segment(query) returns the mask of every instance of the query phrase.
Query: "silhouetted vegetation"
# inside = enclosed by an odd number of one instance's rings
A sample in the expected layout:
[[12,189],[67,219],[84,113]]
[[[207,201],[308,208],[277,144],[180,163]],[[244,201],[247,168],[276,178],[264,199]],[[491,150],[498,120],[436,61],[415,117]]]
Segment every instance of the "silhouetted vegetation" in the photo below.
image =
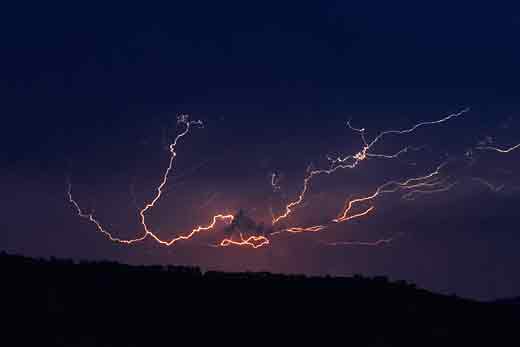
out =
[[195,345],[206,339],[211,344],[235,342],[246,344],[268,342],[277,345],[286,337],[291,345],[298,343],[328,345],[334,341],[344,345],[397,346],[432,346],[484,344],[493,345],[515,345],[518,339],[514,330],[520,318],[518,305],[482,303],[451,296],[434,294],[403,281],[393,282],[384,277],[366,278],[360,275],[347,278],[317,277],[263,273],[227,273],[211,271],[203,273],[198,267],[158,266],[132,266],[111,262],[90,262],[53,259],[45,260],[3,254],[0,258],[4,320],[9,322],[3,325],[4,341],[13,340],[5,346],[23,345],[34,346],[52,345],[61,346],[116,346]]

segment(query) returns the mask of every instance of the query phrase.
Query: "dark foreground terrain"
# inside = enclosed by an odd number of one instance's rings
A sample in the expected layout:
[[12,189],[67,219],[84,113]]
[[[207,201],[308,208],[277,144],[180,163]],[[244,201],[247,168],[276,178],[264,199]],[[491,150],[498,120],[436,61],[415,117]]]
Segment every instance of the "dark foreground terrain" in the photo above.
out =
[[209,345],[235,344],[254,345],[261,343],[282,344],[373,346],[466,346],[473,345],[508,346],[519,345],[517,331],[520,320],[520,306],[508,303],[482,303],[431,293],[404,282],[390,282],[383,278],[341,278],[293,276],[264,273],[239,273],[201,272],[198,268],[162,266],[132,266],[106,262],[89,263],[64,260],[40,260],[2,254],[0,260],[2,285],[1,298],[3,318],[1,346],[173,346],[196,345],[204,341]]

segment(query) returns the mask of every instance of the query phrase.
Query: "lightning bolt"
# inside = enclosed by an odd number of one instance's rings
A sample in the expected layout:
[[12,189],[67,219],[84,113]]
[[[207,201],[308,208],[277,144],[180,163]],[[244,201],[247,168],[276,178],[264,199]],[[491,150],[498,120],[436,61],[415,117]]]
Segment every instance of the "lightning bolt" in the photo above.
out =
[[505,185],[501,185],[497,186],[494,185],[490,182],[479,177],[471,177],[471,179],[485,186],[490,190],[495,193],[497,193],[504,189],[505,187]]
[[[285,232],[294,234],[308,232],[320,232],[328,228],[329,224],[341,223],[364,217],[372,213],[376,209],[372,201],[383,194],[392,193],[402,190],[406,191],[411,190],[402,197],[404,198],[409,194],[432,194],[447,191],[453,187],[455,183],[447,184],[446,179],[437,181],[437,176],[440,175],[440,171],[449,163],[446,161],[441,164],[433,171],[423,176],[415,177],[410,178],[404,181],[391,180],[381,185],[372,193],[368,195],[352,199],[347,201],[344,208],[338,217],[333,219],[327,224],[305,227],[292,227],[270,233],[273,236]],[[372,205],[357,213],[351,213],[357,205],[369,202]],[[441,185],[441,188],[431,189],[431,188]],[[421,190],[429,188],[431,190]]]
[[[102,233],[112,241],[124,244],[131,244],[143,241],[148,238],[151,238],[159,244],[167,246],[171,246],[180,241],[190,239],[200,232],[213,230],[216,226],[217,222],[221,220],[230,223],[234,220],[234,216],[230,214],[218,214],[213,217],[210,224],[203,226],[203,225],[195,227],[192,231],[184,235],[178,236],[169,240],[164,240],[160,238],[154,233],[150,229],[146,222],[146,216],[147,212],[154,208],[161,197],[169,176],[173,168],[174,161],[177,155],[176,150],[177,145],[181,139],[189,133],[191,127],[196,125],[203,126],[202,120],[190,121],[188,115],[183,114],[178,117],[178,123],[185,125],[184,131],[177,135],[169,147],[170,155],[168,165],[163,175],[160,183],[156,189],[156,195],[139,211],[140,221],[144,232],[141,237],[133,239],[122,239],[114,236],[104,228],[100,221],[95,218],[92,213],[88,214],[83,212],[78,202],[72,198],[72,185],[69,181],[68,188],[68,195],[69,201],[75,208],[79,217],[86,219],[95,225],[98,231]],[[244,242],[244,245],[248,245],[249,243]]]
[[488,146],[480,146],[476,147],[477,149],[482,150],[488,150],[497,152],[502,153],[509,153],[519,148],[520,148],[520,144],[518,144],[512,147],[503,149],[498,147]]
[[427,181],[439,175],[441,170],[447,163],[446,161],[438,166],[435,170],[428,174],[420,177],[413,177],[401,182],[393,180],[385,183],[378,187],[375,192],[367,196],[353,199],[345,203],[345,206],[342,212],[333,222],[338,223],[343,222],[366,215],[370,211],[374,208],[365,211],[359,215],[348,215],[355,206],[357,204],[373,200],[379,196],[386,193],[394,193],[401,189],[406,189],[412,187],[416,188],[418,187],[427,186],[432,183]]
[[[146,219],[145,215],[147,211],[153,208],[162,195],[163,189],[167,182],[170,171],[172,170],[174,161],[177,155],[176,151],[176,147],[179,140],[189,133],[190,127],[193,125],[198,125],[202,126],[202,122],[200,120],[194,121],[188,121],[188,115],[179,115],[178,122],[186,125],[185,130],[176,136],[173,142],[169,147],[170,153],[171,153],[168,166],[163,175],[163,179],[157,188],[155,197],[149,202],[145,206],[139,213],[141,218],[141,223],[145,232],[143,238],[145,238],[150,235],[150,236],[154,237],[154,235],[149,229],[146,223]],[[159,239],[155,237],[157,240]]]
[[[291,233],[313,232],[319,232],[327,228],[326,227],[325,225],[315,225],[317,226],[305,227],[307,228],[298,227],[294,227],[288,228],[284,230],[283,231]],[[272,235],[274,234],[273,232]]]
[[293,210],[303,202],[312,180],[316,176],[324,174],[329,175],[341,169],[354,169],[363,161],[370,157],[375,158],[395,159],[407,152],[414,147],[406,147],[394,154],[378,154],[370,152],[373,147],[386,136],[394,134],[397,135],[403,135],[411,133],[421,127],[441,124],[460,116],[469,111],[469,107],[456,113],[453,113],[438,120],[421,122],[407,129],[399,130],[387,130],[380,133],[370,142],[367,141],[364,128],[356,128],[352,126],[350,120],[346,125],[353,131],[359,133],[364,144],[361,150],[355,154],[333,159],[329,158],[332,166],[328,169],[308,170],[308,173],[303,182],[303,187],[298,196],[295,200],[288,203],[285,207],[285,211],[277,217],[273,217],[272,222],[273,225],[288,217],[293,211]]
[[[425,146],[419,147],[407,146],[394,153],[379,153],[373,151],[377,144],[381,143],[385,137],[392,135],[404,135],[409,134],[422,127],[440,125],[466,113],[470,109],[465,109],[437,120],[421,122],[402,130],[387,130],[380,133],[369,142],[366,138],[365,129],[352,126],[351,121],[347,122],[348,128],[361,136],[362,148],[355,154],[334,158],[328,157],[330,167],[323,169],[308,168],[301,189],[295,199],[287,204],[281,214],[276,216],[271,212],[272,227],[269,234],[261,235],[246,235],[242,232],[228,236],[212,246],[217,247],[237,246],[257,249],[271,244],[270,237],[284,233],[296,234],[305,233],[320,233],[332,225],[349,221],[371,215],[376,209],[375,200],[383,194],[402,192],[401,198],[405,200],[414,200],[418,195],[432,194],[449,191],[459,182],[441,173],[449,161],[443,162],[432,171],[424,175],[401,180],[397,179],[388,181],[379,186],[372,192],[345,201],[337,217],[321,224],[309,226],[280,226],[279,222],[289,217],[296,208],[304,206],[304,200],[314,178],[321,175],[330,175],[340,170],[355,168],[368,159],[397,159],[408,152],[421,150]],[[178,242],[192,239],[199,233],[215,231],[220,222],[231,224],[235,219],[235,215],[222,213],[214,215],[208,224],[195,227],[190,231],[169,239],[161,239],[148,224],[146,218],[152,209],[159,203],[172,172],[177,154],[177,144],[196,126],[203,126],[202,121],[190,121],[187,115],[180,115],[177,122],[185,127],[183,131],[177,135],[169,146],[170,156],[166,167],[152,197],[138,211],[138,216],[143,232],[139,237],[131,239],[122,239],[109,232],[93,214],[84,212],[72,194],[72,184],[68,182],[68,199],[75,209],[78,216],[94,224],[97,230],[113,242],[124,244],[133,244],[149,239],[161,245],[172,246]],[[391,243],[395,238],[389,238],[372,241],[341,241],[325,243],[331,246],[349,245],[370,246],[378,246]],[[504,149],[498,147],[482,146],[476,148],[482,150],[490,150],[502,153],[508,153],[520,148],[520,144]],[[280,190],[280,176],[274,172],[271,176],[271,185],[274,192]],[[500,191],[504,186],[496,187],[482,179],[474,177],[473,179],[487,186],[494,191]],[[135,191],[131,191],[135,201]],[[215,197],[211,195],[209,202]]]
[[[426,195],[439,193],[446,192],[450,190],[456,185],[458,184],[458,182],[454,182],[449,184],[448,184],[443,187],[437,189],[425,190],[419,189],[413,190],[407,193],[402,196],[402,199],[406,200],[411,201],[415,200],[417,195]],[[438,182],[436,183],[432,183],[435,184],[442,184],[442,182]],[[423,186],[427,186],[426,184]]]
[[250,236],[246,238],[240,232],[240,240],[236,241],[231,238],[227,238],[221,241],[218,246],[223,247],[227,247],[231,245],[240,246],[247,246],[251,247],[255,249],[268,245],[270,243],[269,239],[264,236]]
[[389,238],[385,239],[381,239],[374,241],[347,241],[325,242],[321,242],[328,246],[370,246],[375,247],[387,244],[389,244],[394,241],[394,238]]

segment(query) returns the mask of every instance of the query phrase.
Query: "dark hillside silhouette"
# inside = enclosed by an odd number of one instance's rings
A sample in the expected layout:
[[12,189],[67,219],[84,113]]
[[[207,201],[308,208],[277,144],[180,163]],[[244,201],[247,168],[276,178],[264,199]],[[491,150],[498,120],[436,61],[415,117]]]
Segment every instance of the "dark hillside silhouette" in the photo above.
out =
[[265,273],[241,273],[203,272],[197,267],[160,266],[132,266],[110,262],[78,262],[54,259],[44,260],[4,254],[0,256],[2,276],[2,311],[7,325],[2,325],[4,338],[14,341],[4,345],[59,346],[132,346],[193,345],[203,340],[212,346],[235,342],[248,345],[264,340],[276,345],[285,337],[292,345],[298,343],[328,345],[334,341],[341,345],[398,346],[434,346],[486,344],[495,346],[514,345],[519,341],[515,330],[520,320],[518,305],[482,303],[451,296],[434,294],[403,281],[391,282],[384,277],[366,278],[359,275],[348,278],[314,277]]

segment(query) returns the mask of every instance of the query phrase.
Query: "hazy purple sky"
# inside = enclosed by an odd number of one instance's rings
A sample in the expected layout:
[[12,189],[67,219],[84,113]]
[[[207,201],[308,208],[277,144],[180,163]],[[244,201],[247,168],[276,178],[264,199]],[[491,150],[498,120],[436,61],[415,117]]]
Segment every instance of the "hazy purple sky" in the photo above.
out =
[[[519,151],[508,153],[476,150],[480,143],[506,148],[520,143],[518,89],[520,49],[516,43],[520,20],[518,8],[443,6],[426,9],[416,6],[346,4],[342,2],[321,1],[304,4],[194,3],[155,8],[105,6],[97,8],[53,7],[47,4],[29,8],[11,6],[1,17],[2,47],[1,82],[2,145],[0,186],[5,196],[1,203],[0,250],[32,256],[53,256],[80,259],[108,259],[134,263],[166,263],[198,265],[206,269],[255,270],[344,275],[359,273],[409,280],[432,290],[486,299],[520,294],[517,208],[520,202]],[[236,213],[241,208],[256,222],[270,223],[270,209],[279,215],[287,202],[298,196],[308,165],[328,167],[326,156],[354,154],[363,146],[358,135],[346,128],[347,121],[366,130],[369,139],[386,129],[405,129],[421,121],[438,119],[470,106],[468,113],[437,126],[425,127],[407,136],[388,136],[373,151],[391,153],[407,145],[423,147],[396,160],[367,160],[353,170],[343,170],[334,175],[317,177],[303,204],[288,220],[289,225],[312,225],[335,218],[347,199],[372,192],[385,181],[429,173],[446,159],[450,163],[441,174],[450,182],[458,183],[450,191],[403,201],[402,194],[388,194],[375,201],[372,216],[333,226],[323,233],[278,236],[262,249],[216,248],[207,245],[222,239],[222,228],[173,247],[162,247],[149,240],[129,247],[111,243],[91,223],[79,218],[67,198],[67,176],[72,180],[75,198],[119,238],[132,238],[141,233],[137,209],[152,198],[169,159],[168,145],[182,128],[176,125],[176,115],[186,113],[206,123],[181,140],[173,172],[158,205],[147,215],[150,226],[165,239],[186,233],[196,225],[207,224],[216,212]],[[380,246],[326,246],[325,241],[373,241],[390,238],[394,241]],[[279,174],[281,190],[273,193],[270,181],[272,172]],[[502,188],[496,193],[481,180]]]

